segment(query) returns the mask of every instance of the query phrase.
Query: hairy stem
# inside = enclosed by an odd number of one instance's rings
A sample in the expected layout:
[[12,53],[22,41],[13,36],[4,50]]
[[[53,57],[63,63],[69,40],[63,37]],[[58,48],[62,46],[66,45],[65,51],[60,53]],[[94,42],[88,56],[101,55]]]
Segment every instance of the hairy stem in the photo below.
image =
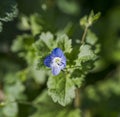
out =
[[81,44],[83,44],[86,36],[87,32],[89,26],[86,26],[84,31],[83,34],[81,41]]

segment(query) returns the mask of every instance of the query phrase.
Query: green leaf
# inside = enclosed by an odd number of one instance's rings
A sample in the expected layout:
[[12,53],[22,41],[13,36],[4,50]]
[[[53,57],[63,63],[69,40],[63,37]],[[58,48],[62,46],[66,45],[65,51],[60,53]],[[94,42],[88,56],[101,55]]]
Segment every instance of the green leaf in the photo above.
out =
[[29,17],[28,17],[25,15],[21,15],[20,18],[20,22],[18,24],[18,28],[21,30],[30,30],[30,22],[29,24],[30,20],[29,22]]
[[32,73],[33,79],[34,79],[36,83],[43,84],[45,83],[46,79],[46,71],[44,70],[39,69],[41,70],[36,70],[33,66],[33,69],[32,67],[30,72]]
[[69,37],[65,34],[61,35],[58,35],[57,40],[58,47],[62,49],[65,53],[70,53],[72,50],[72,40],[68,38]]
[[34,37],[30,35],[24,34],[25,35],[21,35],[17,36],[17,37],[13,42],[12,47],[11,45],[11,50],[14,52],[22,51],[30,48],[32,45],[34,41]]
[[48,80],[48,85],[47,83],[48,87],[48,93],[52,98],[54,102],[57,102],[63,106],[64,106],[70,103],[75,96],[75,88],[76,88],[72,79],[70,79],[70,76],[63,74],[58,75],[60,76],[53,77],[51,76]]
[[88,20],[87,22],[87,16],[84,16],[84,17],[80,19],[80,24],[81,26],[85,26],[86,28],[87,24]]
[[97,19],[98,21],[99,16],[100,18],[101,13],[99,12],[96,14],[95,15],[93,11],[91,11],[89,15],[90,16],[84,16],[84,17],[80,19],[80,25],[84,27],[88,27],[92,25]]
[[72,110],[68,109],[65,109],[61,110],[59,113],[58,112],[56,117],[81,117],[80,114],[80,110],[78,109],[73,110],[71,109]]
[[24,84],[23,86],[22,82],[16,74],[17,73],[10,73],[8,74],[4,77],[5,85],[4,91],[6,96],[5,100],[6,99],[5,101],[8,101],[8,103],[16,99],[22,99],[24,97],[23,92],[25,89]]
[[98,57],[97,54],[98,53],[97,44],[95,46],[91,45],[90,44],[91,43],[92,45],[93,41],[92,43],[91,41],[88,46],[88,44],[85,44],[81,45],[80,50],[78,51],[80,51],[78,55],[78,57],[75,61],[76,65],[75,63],[75,66],[79,66],[79,68],[78,68],[80,71],[81,75],[85,75],[89,72],[92,71],[92,70],[94,67],[96,61]]
[[17,4],[15,0],[1,0],[0,3],[0,33],[2,30],[2,21],[7,22],[12,20],[16,17],[18,13]]
[[88,30],[86,37],[86,41],[87,43],[93,45],[94,47],[98,39],[96,35],[95,36],[95,32],[94,34],[91,30]]
[[[80,110],[78,109],[74,109],[76,110],[72,110],[67,113],[66,116],[63,117],[81,117]],[[62,116],[61,115],[61,117],[62,117]]]
[[43,22],[41,17],[39,16],[41,15],[35,14],[34,14],[30,16],[30,24],[31,30],[33,35],[40,34],[41,30],[43,29],[42,26]]
[[39,69],[43,67],[44,67],[44,59],[56,46],[57,48],[57,44],[55,42],[53,34],[49,32],[43,33],[45,32],[41,33],[41,35],[40,35],[38,40],[36,41],[34,45],[33,45],[37,56],[36,61],[36,65],[37,69]]
[[56,43],[54,43],[54,37],[52,33],[48,32],[44,33],[44,32],[41,34],[39,39],[51,50],[56,47]]
[[2,23],[0,21],[0,33],[2,30]]
[[73,81],[75,85],[79,88],[80,88],[82,84],[84,79],[83,78],[85,77],[79,77],[77,78],[73,78]]
[[15,0],[1,0],[0,7],[0,19],[1,21],[5,21],[5,22],[13,20],[13,18],[17,16],[18,12],[17,8],[17,4],[16,4]]
[[64,107],[64,108],[61,106],[57,104],[53,103],[53,102],[49,96],[48,97],[47,91],[43,91],[43,93],[36,98],[34,102],[35,105],[37,105],[36,108],[37,106],[37,111],[31,116],[29,117],[80,117],[80,110],[78,109],[72,109],[69,107]]
[[40,117],[38,116],[43,117],[55,117],[57,114],[57,112],[58,114],[61,109],[61,106],[54,103],[53,102],[49,96],[48,97],[47,91],[43,91],[43,93],[39,95],[38,96],[35,100],[34,102],[35,106],[36,104],[37,112],[34,112],[36,113],[29,117]]
[[61,8],[59,9],[65,13],[69,14],[73,14],[73,15],[78,13],[79,11],[79,7],[77,3],[73,0],[71,1],[61,0],[57,0],[58,7]]
[[94,14],[94,12],[92,10],[89,15],[88,20],[89,25],[91,25],[97,20],[98,20],[101,14],[99,11],[97,14]]
[[[118,67],[118,70],[114,71],[115,72],[111,75],[109,75],[102,81],[100,81],[93,85],[88,85],[85,89],[85,90],[83,94],[83,106],[86,108],[90,108],[92,111],[93,109],[99,112],[96,113],[102,112],[102,113],[107,111],[111,116],[111,112],[120,112],[120,106],[119,108],[120,103],[119,98],[120,100],[120,90],[119,86],[120,82],[120,71]],[[97,107],[94,105],[98,105]],[[118,104],[115,104],[116,102]],[[114,103],[115,105],[113,106]]]
[[78,56],[79,60],[82,62],[83,61],[87,61],[95,58],[96,57],[93,51],[92,50],[90,45],[84,44],[86,45],[82,45],[80,48],[80,52]]
[[5,116],[6,117],[15,117],[17,115],[18,111],[17,103],[13,102],[15,103],[10,103],[6,105],[3,109],[3,113]]

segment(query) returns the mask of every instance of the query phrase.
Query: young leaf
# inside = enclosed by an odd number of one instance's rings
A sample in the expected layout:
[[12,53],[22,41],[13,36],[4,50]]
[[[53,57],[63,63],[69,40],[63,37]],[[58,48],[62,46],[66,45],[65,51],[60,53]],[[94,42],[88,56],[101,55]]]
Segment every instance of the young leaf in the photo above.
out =
[[87,21],[88,23],[87,18],[87,16],[84,16],[84,17],[80,19],[80,25],[86,27],[87,25]]
[[64,34],[65,35],[60,35],[57,37],[57,41],[58,47],[62,49],[65,53],[70,53],[72,50],[72,43],[71,39],[68,38],[68,36]]
[[84,27],[88,27],[92,25],[100,16],[101,15],[99,11],[97,14],[94,14],[94,12],[92,10],[89,15],[90,16],[84,16],[84,17],[80,19],[80,25]]
[[97,14],[94,14],[94,12],[92,10],[89,15],[88,20],[89,26],[90,26],[97,20],[98,20],[101,14],[99,11]]

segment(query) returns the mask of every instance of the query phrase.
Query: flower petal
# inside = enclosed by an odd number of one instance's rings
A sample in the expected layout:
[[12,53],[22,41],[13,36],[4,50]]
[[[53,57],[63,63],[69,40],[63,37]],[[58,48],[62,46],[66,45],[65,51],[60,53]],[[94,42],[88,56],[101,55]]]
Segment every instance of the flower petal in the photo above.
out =
[[59,66],[62,71],[66,66],[66,65],[67,64],[63,63]]
[[46,57],[44,61],[44,63],[47,67],[51,67],[51,63],[52,59],[51,55],[50,55]]
[[66,57],[64,55],[61,57],[62,61],[61,61],[66,67]]
[[55,57],[60,57],[64,56],[64,55],[61,49],[60,48],[56,48],[52,51],[51,55]]
[[59,66],[57,65],[53,65],[52,67],[52,71],[53,75],[58,75],[59,74],[61,70]]

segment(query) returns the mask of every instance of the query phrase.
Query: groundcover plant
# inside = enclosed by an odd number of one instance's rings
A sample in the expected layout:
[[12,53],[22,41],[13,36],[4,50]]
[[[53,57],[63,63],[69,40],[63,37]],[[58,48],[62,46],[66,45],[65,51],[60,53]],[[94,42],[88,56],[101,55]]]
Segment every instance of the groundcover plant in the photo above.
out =
[[30,0],[0,0],[0,117],[119,117],[120,115],[120,39],[120,11],[119,0],[115,0],[114,2],[107,0],[98,2],[94,0],[91,1],[87,0],[78,1],[80,0]]

